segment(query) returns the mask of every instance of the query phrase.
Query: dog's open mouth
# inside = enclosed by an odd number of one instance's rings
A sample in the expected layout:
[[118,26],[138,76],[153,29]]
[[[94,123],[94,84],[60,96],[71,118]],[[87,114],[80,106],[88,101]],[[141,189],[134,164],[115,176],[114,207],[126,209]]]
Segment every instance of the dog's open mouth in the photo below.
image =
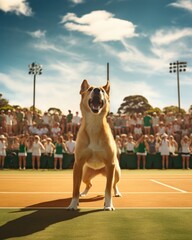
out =
[[93,96],[93,97],[89,99],[89,106],[92,111],[93,112],[95,113],[99,113],[102,108],[104,104],[104,102],[101,98],[100,96]]

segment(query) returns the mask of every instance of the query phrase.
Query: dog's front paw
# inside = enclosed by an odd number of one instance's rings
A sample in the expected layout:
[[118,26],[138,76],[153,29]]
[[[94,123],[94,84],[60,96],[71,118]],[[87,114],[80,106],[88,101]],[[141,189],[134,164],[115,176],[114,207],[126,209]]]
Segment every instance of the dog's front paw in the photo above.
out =
[[77,210],[79,203],[78,199],[72,199],[71,203],[70,204],[67,209],[68,210]]
[[116,209],[112,206],[104,206],[104,211],[114,211]]

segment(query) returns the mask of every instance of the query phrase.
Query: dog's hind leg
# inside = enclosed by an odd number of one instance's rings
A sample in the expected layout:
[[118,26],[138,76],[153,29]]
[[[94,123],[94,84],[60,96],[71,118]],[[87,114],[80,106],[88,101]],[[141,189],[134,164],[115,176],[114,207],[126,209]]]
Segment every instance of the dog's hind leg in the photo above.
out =
[[96,170],[92,169],[85,165],[83,169],[83,175],[82,180],[86,185],[86,186],[83,192],[80,193],[81,198],[82,197],[86,196],[92,186],[91,179],[97,175],[98,173],[97,174]]
[[116,166],[115,172],[115,176],[113,188],[114,190],[114,196],[117,197],[121,197],[122,195],[119,191],[118,186],[117,188],[117,183],[118,183],[120,179],[120,175],[121,175],[119,166]]

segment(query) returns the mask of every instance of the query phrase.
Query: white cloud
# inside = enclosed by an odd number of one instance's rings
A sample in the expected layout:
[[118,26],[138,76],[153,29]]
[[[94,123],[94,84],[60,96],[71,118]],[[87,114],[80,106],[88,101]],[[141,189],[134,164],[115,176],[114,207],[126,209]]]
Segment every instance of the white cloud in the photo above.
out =
[[168,5],[170,6],[178,8],[181,8],[192,12],[192,0],[178,0],[175,2]]
[[39,30],[32,32],[28,32],[28,34],[32,36],[34,38],[41,38],[45,37],[46,33],[46,31],[43,31],[39,29]]
[[69,0],[74,4],[79,4],[84,3],[84,0]]
[[[47,111],[51,107],[56,107],[62,109],[60,110],[67,114],[67,110],[70,109],[74,112],[79,110],[79,104],[80,98],[79,91],[81,82],[76,81],[72,82],[66,84],[65,77],[61,78],[60,74],[50,75],[45,73],[42,75],[38,75],[36,79],[36,107],[43,111]],[[28,72],[17,71],[19,70],[12,69],[9,74],[0,73],[0,84],[2,87],[1,92],[4,98],[8,99],[11,105],[20,105],[21,107],[25,107],[29,108],[33,103],[33,76],[26,73]]]
[[136,82],[133,80],[129,80],[129,82],[126,82],[119,79],[118,79],[111,81],[111,101],[110,99],[111,107],[111,111],[113,112],[117,112],[118,109],[126,96],[137,95],[141,95],[145,97],[146,97],[150,104],[154,107],[159,106],[159,107],[163,107],[161,100],[161,96],[158,91],[158,89],[155,89],[154,86],[152,86],[143,81]]
[[184,28],[182,29],[175,29],[167,30],[163,29],[159,30],[152,36],[150,40],[151,40],[152,44],[159,45],[168,45],[183,38],[190,37],[192,37],[192,28]]
[[44,40],[38,42],[34,44],[33,45],[34,48],[44,51],[48,51],[61,52],[61,49],[59,47],[52,43],[46,42],[48,41],[44,39]]
[[33,14],[32,11],[32,10],[29,5],[27,1],[25,0],[0,0],[0,10],[4,11],[5,12],[14,12],[18,15],[22,15],[20,14],[27,16],[31,16]]
[[135,31],[136,26],[131,22],[126,20],[115,18],[113,14],[103,10],[99,10],[101,11],[94,11],[79,18],[73,13],[69,13],[63,17],[61,23],[63,23],[65,27],[69,30],[74,31],[78,31],[90,36],[94,37],[94,42],[118,41],[120,41],[126,38],[131,38],[137,36],[138,36]]

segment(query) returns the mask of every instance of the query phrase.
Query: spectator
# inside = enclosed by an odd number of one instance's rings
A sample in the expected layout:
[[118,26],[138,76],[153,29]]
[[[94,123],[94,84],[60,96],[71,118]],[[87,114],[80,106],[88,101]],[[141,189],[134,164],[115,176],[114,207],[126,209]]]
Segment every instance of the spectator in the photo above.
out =
[[6,116],[4,110],[1,110],[0,115],[0,128],[2,129],[2,133],[6,132]]
[[54,139],[61,134],[61,131],[60,124],[57,122],[56,121],[51,129],[51,135],[52,135]]
[[52,142],[52,139],[51,138],[47,138],[45,139],[44,148],[45,148],[44,153],[43,162],[44,162],[43,164],[45,168],[45,166],[49,169],[51,167],[51,163],[50,165],[52,159],[53,151],[54,153],[55,146]]
[[72,133],[72,123],[73,115],[71,111],[72,110],[68,110],[68,113],[66,117],[67,129],[66,130],[67,132],[71,131]]
[[38,130],[36,122],[32,122],[34,123],[30,126],[29,127],[29,133],[35,135],[36,135]]
[[55,145],[55,149],[54,162],[54,168],[56,171],[57,167],[58,161],[59,163],[59,169],[62,170],[62,166],[63,154],[64,151],[67,152],[66,146],[64,142],[64,140],[62,136],[59,136],[57,139],[57,141]]
[[6,131],[8,135],[12,135],[13,131],[12,127],[13,125],[13,116],[11,110],[7,110],[9,111],[7,112],[5,120],[6,120]]
[[63,114],[60,121],[61,135],[65,136],[64,135],[66,131],[66,124],[67,126],[66,120],[66,116],[64,115]]
[[24,171],[26,168],[26,164],[27,148],[27,140],[25,136],[23,134],[20,138],[19,143],[19,150],[18,154],[19,158],[19,168],[21,171],[22,167]]
[[48,112],[44,112],[43,117],[42,115],[42,120],[43,124],[48,125],[50,125],[51,121],[51,117]]
[[114,116],[112,112],[111,111],[107,117],[107,121],[112,131],[112,132],[114,136]]
[[179,125],[178,119],[174,119],[173,124],[173,130],[174,134],[173,132],[174,137],[178,143],[179,142],[180,142],[181,128],[180,123]]
[[134,129],[136,125],[137,119],[136,120],[136,116],[137,115],[133,114],[131,115],[130,116],[130,126],[131,134],[134,134]]
[[169,150],[170,152],[169,147],[169,143],[168,136],[165,132],[161,137],[161,140],[159,148],[160,153],[162,157],[162,169],[163,169],[167,168],[168,170],[168,166]]
[[121,152],[124,152],[124,147],[126,144],[128,140],[127,138],[127,134],[121,134],[120,138],[121,142]]
[[25,115],[23,111],[22,112],[21,108],[17,108],[15,113],[16,117],[16,123],[17,121],[16,129],[17,129],[16,133],[18,134],[22,134],[23,132],[23,123]]
[[0,168],[2,169],[4,168],[4,164],[6,153],[7,143],[6,139],[4,135],[0,135]]
[[158,150],[158,146],[155,138],[154,135],[150,135],[148,141],[147,140],[148,145],[148,149],[147,150],[149,154],[154,155],[156,154]]
[[142,126],[140,124],[136,124],[136,125],[133,131],[133,135],[135,140],[137,141],[143,134]]
[[181,130],[180,128],[181,132],[181,135],[182,137],[186,135],[189,136],[189,131],[190,127],[189,129],[189,124],[184,122],[183,120],[181,124]]
[[173,131],[172,123],[168,123],[165,131],[168,135],[169,136],[174,134],[174,129]]
[[174,112],[168,112],[165,116],[165,122],[166,124],[171,123],[174,121],[175,117],[173,113]]
[[128,136],[128,141],[123,145],[124,149],[124,152],[130,154],[134,154],[135,142],[133,139],[133,136],[131,135]]
[[43,145],[40,141],[40,137],[37,135],[34,136],[34,141],[32,147],[32,167],[34,171],[35,167],[35,162],[37,162],[37,171],[40,167],[40,159],[42,150],[44,150],[44,146]]
[[27,109],[25,111],[25,118],[27,121],[28,126],[32,126],[33,122],[33,116],[31,111]]
[[158,132],[160,136],[164,134],[165,132],[166,134],[166,128],[164,122],[161,121],[159,124],[159,132]]
[[120,137],[121,133],[122,119],[120,115],[119,113],[119,115],[115,117],[114,122],[114,132],[115,136],[118,135],[119,135]]
[[136,118],[136,124],[137,124],[141,125],[142,129],[144,124],[144,120],[142,114],[143,113],[138,113],[137,117]]
[[115,141],[117,148],[117,153],[118,159],[120,155],[122,150],[122,146],[121,139],[119,135],[116,135],[115,140]]
[[143,165],[143,169],[147,168],[146,167],[146,158],[148,146],[147,141],[148,138],[147,135],[142,135],[138,140],[135,145],[135,146],[137,149],[137,168],[140,169],[140,161],[142,160]]
[[76,143],[73,139],[73,134],[70,134],[69,137],[68,142],[67,140],[66,145],[67,153],[72,154],[74,154],[75,150],[75,145]]
[[78,113],[77,111],[75,116],[73,116],[72,123],[72,131],[75,136],[76,136],[81,123],[81,117],[79,115],[79,111]]
[[144,126],[144,132],[146,135],[150,135],[151,130],[151,126],[152,120],[151,116],[146,112],[143,118]]
[[156,139],[154,135],[149,135],[148,141],[147,142],[148,146],[147,151],[148,158],[147,159],[147,166],[148,168],[152,168],[153,165],[155,168],[156,164],[156,155],[158,151],[158,144]]
[[151,119],[153,132],[154,136],[159,130],[159,117],[156,112],[154,112],[152,118]]
[[185,169],[185,168],[190,169],[189,167],[190,155],[190,141],[189,137],[185,135],[181,140],[181,148],[182,164],[182,168]]
[[177,156],[178,154],[177,155],[178,151],[178,145],[173,136],[174,135],[170,135],[169,138],[169,151],[171,156]]

